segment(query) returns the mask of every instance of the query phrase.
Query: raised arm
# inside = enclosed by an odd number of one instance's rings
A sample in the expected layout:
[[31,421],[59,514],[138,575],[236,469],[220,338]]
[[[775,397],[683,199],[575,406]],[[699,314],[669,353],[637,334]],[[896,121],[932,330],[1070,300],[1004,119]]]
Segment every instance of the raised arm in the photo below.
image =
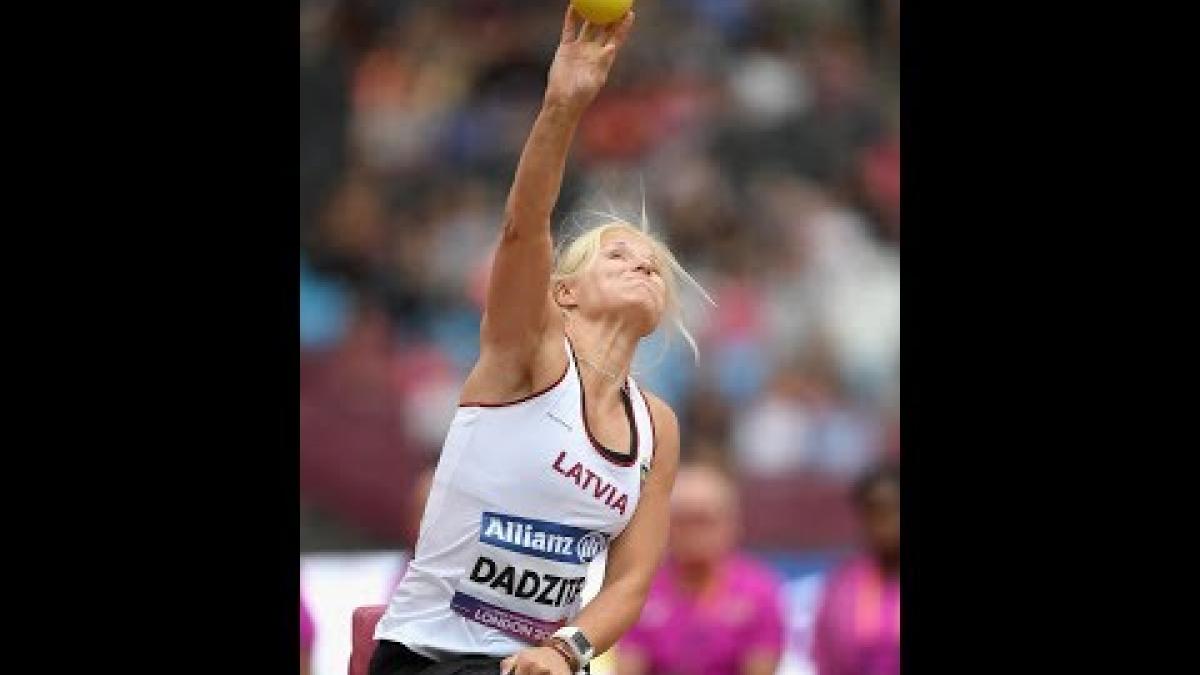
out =
[[579,120],[604,83],[619,47],[623,44],[632,25],[632,12],[621,23],[605,28],[586,25],[582,18],[568,5],[559,44],[549,74],[543,103],[522,153],[506,206],[503,225],[489,282],[481,333],[481,360],[490,354],[502,356],[509,369],[519,365],[529,366],[553,313],[549,290],[552,259],[550,216],[559,194],[567,155]]

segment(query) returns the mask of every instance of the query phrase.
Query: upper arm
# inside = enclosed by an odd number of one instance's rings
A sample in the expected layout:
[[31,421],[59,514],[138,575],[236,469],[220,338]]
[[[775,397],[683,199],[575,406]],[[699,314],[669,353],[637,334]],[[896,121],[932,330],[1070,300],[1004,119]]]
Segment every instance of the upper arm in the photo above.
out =
[[478,359],[460,394],[467,400],[508,401],[523,396],[552,382],[564,369],[566,357],[562,347],[563,319],[556,310],[549,290],[552,262],[552,246],[550,233],[517,229],[510,218],[506,223],[495,250],[489,277],[480,333],[480,351]]
[[611,546],[605,572],[605,584],[616,581],[637,583],[642,591],[647,591],[664,553],[669,529],[669,510],[671,493],[679,461],[680,437],[677,418],[669,406],[647,392],[646,397],[652,412],[656,445],[651,471],[646,479],[636,511],[627,527]]
[[540,231],[522,231],[507,219],[498,241],[489,279],[481,328],[481,350],[502,352],[507,355],[531,356],[545,332],[552,302],[549,290],[552,261],[552,241],[548,226]]

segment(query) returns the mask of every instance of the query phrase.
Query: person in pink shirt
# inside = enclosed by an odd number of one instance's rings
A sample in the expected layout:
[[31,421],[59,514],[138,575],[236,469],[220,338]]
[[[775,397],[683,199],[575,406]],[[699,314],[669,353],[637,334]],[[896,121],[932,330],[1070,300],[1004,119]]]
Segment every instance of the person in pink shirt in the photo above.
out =
[[887,465],[868,472],[855,486],[854,499],[866,539],[866,553],[849,561],[831,573],[825,587],[815,623],[812,656],[818,675],[898,675],[900,671],[900,475],[898,466]]
[[619,675],[772,675],[779,663],[784,637],[784,613],[780,582],[770,569],[736,550],[738,511],[736,487],[722,471],[709,465],[692,465],[680,468],[673,493],[669,554],[653,583],[640,619],[619,643],[617,665]]

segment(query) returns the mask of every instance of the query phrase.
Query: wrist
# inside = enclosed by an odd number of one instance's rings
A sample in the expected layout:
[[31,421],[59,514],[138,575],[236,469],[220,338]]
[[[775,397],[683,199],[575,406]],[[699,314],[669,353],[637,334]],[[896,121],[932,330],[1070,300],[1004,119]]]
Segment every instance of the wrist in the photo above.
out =
[[590,662],[594,655],[594,647],[580,628],[573,626],[566,626],[557,630],[549,638],[559,641],[562,647],[568,651],[572,658],[575,670]]
[[541,646],[555,652],[558,656],[564,660],[568,667],[569,671],[573,674],[578,672],[580,665],[578,661],[564,640],[561,638],[551,636],[544,641]]
[[581,117],[586,107],[586,105],[561,99],[548,97],[543,100],[541,111],[542,114],[553,119],[573,124]]

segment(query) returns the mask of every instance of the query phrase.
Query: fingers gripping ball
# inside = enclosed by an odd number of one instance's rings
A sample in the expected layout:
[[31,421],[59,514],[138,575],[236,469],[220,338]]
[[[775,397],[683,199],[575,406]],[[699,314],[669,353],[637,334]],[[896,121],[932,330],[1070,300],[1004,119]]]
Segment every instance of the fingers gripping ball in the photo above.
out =
[[623,17],[632,6],[634,0],[571,0],[571,3],[579,14],[592,24],[603,25],[614,23]]

